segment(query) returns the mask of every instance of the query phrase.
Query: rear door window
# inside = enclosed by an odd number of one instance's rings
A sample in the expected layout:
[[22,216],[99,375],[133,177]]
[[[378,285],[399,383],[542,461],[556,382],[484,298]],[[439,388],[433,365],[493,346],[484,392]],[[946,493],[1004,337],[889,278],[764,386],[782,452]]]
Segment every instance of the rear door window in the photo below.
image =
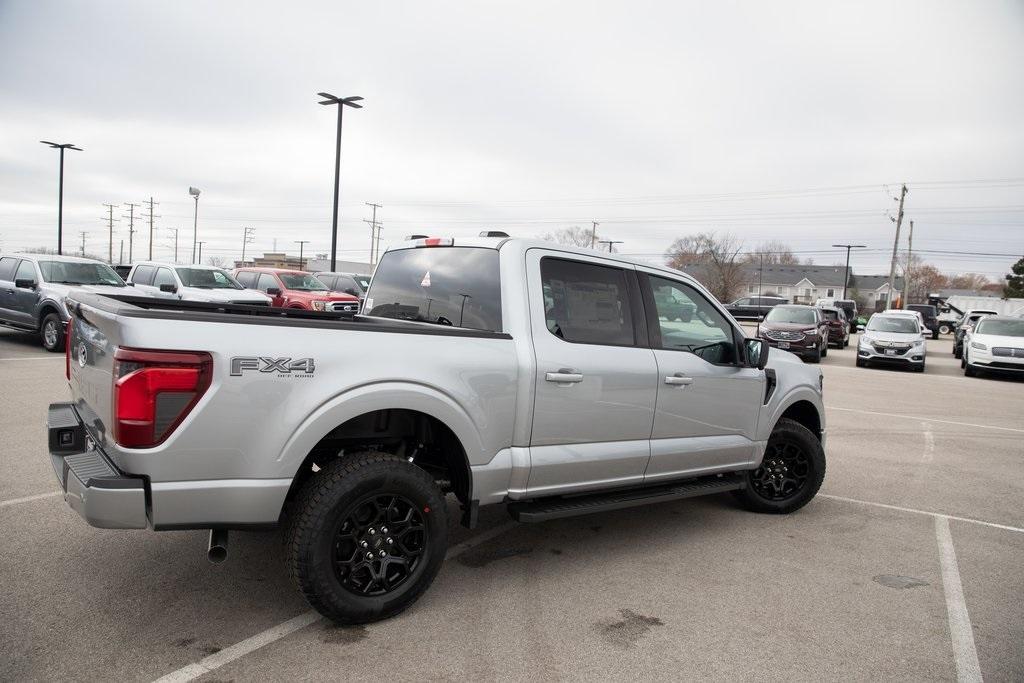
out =
[[545,257],[540,261],[546,323],[549,332],[566,341],[576,343],[626,346],[635,344],[635,333],[627,281],[627,272],[619,268],[563,259]]
[[255,282],[256,278],[256,273],[250,272],[239,272],[235,278],[242,286],[247,288],[251,288]]
[[132,274],[131,281],[136,284],[147,285],[151,284],[155,272],[155,268],[151,266],[141,265],[136,267],[134,273]]
[[4,257],[0,259],[0,280],[5,281],[13,281],[14,277],[14,273],[19,259],[12,257]]

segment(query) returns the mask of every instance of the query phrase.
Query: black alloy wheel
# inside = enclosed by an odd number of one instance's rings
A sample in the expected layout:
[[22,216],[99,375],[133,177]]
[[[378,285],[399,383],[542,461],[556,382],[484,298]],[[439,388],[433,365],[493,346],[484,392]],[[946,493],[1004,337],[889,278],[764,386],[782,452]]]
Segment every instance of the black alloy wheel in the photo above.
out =
[[769,445],[761,465],[750,477],[749,485],[756,494],[769,501],[783,501],[793,497],[806,485],[811,468],[808,456],[798,444],[792,441],[782,440]]
[[415,572],[423,558],[427,544],[426,528],[421,511],[402,495],[374,494],[356,503],[345,513],[335,536],[333,563],[338,580],[344,589],[361,596],[379,596],[396,590]]

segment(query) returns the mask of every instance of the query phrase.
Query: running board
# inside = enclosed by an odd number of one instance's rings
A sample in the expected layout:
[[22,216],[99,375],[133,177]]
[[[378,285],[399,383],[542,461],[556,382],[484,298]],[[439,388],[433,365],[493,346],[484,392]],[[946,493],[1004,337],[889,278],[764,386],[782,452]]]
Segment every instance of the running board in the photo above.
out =
[[584,495],[552,497],[508,505],[509,514],[518,522],[537,522],[633,507],[743,489],[746,484],[745,474],[734,473],[687,480],[670,484]]

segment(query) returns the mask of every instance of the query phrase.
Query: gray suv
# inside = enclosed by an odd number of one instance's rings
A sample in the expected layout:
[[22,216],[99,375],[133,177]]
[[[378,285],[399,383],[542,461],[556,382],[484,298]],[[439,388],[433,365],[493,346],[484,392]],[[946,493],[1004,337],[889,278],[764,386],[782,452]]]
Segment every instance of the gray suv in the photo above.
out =
[[63,298],[75,288],[98,292],[124,293],[125,282],[107,265],[91,259],[54,255],[30,254],[15,254],[0,257],[0,324],[12,328],[40,332],[42,346],[48,351],[59,352],[64,350],[65,324],[69,317]]

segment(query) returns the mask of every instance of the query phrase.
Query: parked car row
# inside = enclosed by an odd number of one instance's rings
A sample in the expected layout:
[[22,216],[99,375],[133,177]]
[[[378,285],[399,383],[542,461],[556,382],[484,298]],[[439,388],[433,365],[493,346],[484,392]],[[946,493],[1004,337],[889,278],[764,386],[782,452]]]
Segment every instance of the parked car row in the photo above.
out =
[[974,326],[967,332],[961,358],[961,366],[966,376],[976,376],[979,372],[992,371],[1019,373],[1024,372],[1024,318],[1013,316],[993,316],[982,316]]
[[286,269],[264,268],[240,268],[230,272],[219,267],[148,261],[138,262],[130,266],[111,266],[95,260],[61,255],[16,254],[0,257],[0,325],[39,333],[42,345],[47,351],[64,351],[65,324],[70,318],[63,299],[74,290],[190,301],[300,309],[351,314],[359,312],[370,277],[348,273],[315,273]]

